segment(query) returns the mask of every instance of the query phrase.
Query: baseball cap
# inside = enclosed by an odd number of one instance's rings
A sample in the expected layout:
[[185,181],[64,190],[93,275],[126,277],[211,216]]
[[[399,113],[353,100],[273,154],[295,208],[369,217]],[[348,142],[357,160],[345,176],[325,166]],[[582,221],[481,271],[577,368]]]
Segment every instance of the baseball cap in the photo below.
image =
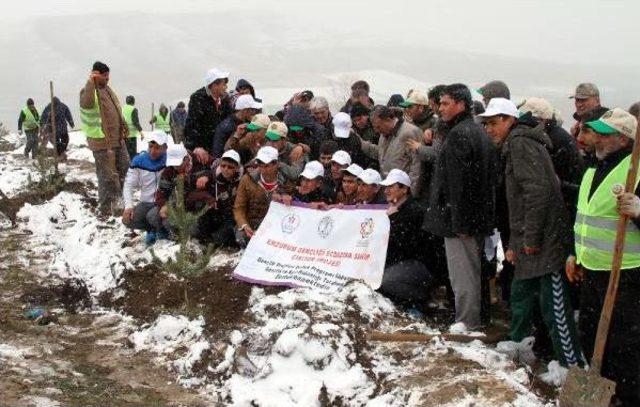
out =
[[295,132],[296,132],[304,130],[304,127],[299,125],[293,125],[288,128],[292,131]]
[[619,133],[635,140],[637,125],[637,119],[631,114],[620,108],[614,108],[603,115],[597,120],[588,122],[585,124],[598,133],[607,135]]
[[211,68],[206,74],[204,79],[205,87],[208,87],[212,83],[217,80],[220,79],[228,79],[229,75],[229,72],[226,72],[221,70],[217,68]]
[[182,143],[177,144],[173,144],[168,147],[167,151],[166,166],[177,166],[182,165],[184,159],[188,154],[187,150]]
[[250,123],[248,124],[247,129],[248,131],[253,132],[265,129],[267,129],[271,123],[269,116],[265,114],[257,114],[253,116],[253,117]]
[[282,138],[286,138],[288,130],[286,124],[282,122],[272,122],[269,126],[266,135],[266,139],[273,141],[278,141]]
[[376,184],[380,184],[382,180],[381,176],[380,176],[379,172],[374,169],[370,168],[364,170],[358,175],[358,179],[359,179],[364,183],[368,185]]
[[599,91],[596,85],[592,83],[581,83],[576,87],[575,94],[569,97],[571,99],[586,99],[590,97],[599,96]]
[[277,149],[273,147],[269,146],[265,146],[260,148],[257,154],[255,159],[260,162],[266,164],[273,162],[278,160],[279,155]]
[[487,83],[476,91],[485,98],[488,99],[499,97],[507,99],[510,99],[510,92],[508,87],[505,82],[499,80],[495,80]]
[[350,165],[352,161],[350,155],[346,151],[342,150],[338,150],[332,155],[331,160],[332,161],[337,163],[341,165]]
[[235,110],[252,109],[262,109],[262,103],[256,102],[252,95],[242,95],[238,97],[235,103]]
[[324,171],[325,173],[324,167],[319,161],[316,160],[308,162],[305,166],[304,169],[300,175],[300,176],[311,180],[312,179],[324,177]]
[[148,142],[154,142],[159,145],[163,145],[167,144],[168,137],[167,135],[164,131],[158,130],[153,132],[148,136]]
[[347,113],[339,112],[333,118],[332,122],[334,126],[334,133],[337,138],[345,139],[349,137],[352,125],[351,117]]
[[381,181],[379,185],[388,186],[393,185],[399,183],[408,187],[411,187],[411,181],[407,173],[401,170],[397,169],[392,169],[388,174],[385,180]]
[[492,117],[500,115],[504,115],[511,116],[517,118],[519,117],[518,109],[514,103],[511,100],[499,97],[490,100],[488,105],[484,113],[477,115],[480,117]]
[[410,107],[414,105],[428,105],[428,97],[421,92],[417,90],[413,90],[407,98],[402,102],[398,105],[405,108]]
[[232,149],[225,151],[221,158],[222,159],[227,159],[231,160],[235,162],[239,165],[241,164],[241,160],[239,154],[234,150]]
[[532,116],[539,119],[548,120],[552,119],[554,115],[554,108],[546,99],[537,97],[531,97],[525,99],[519,107],[519,111],[523,114],[531,112]]
[[363,171],[362,167],[356,164],[351,164],[346,169],[342,170],[344,173],[348,173],[354,176],[358,177]]

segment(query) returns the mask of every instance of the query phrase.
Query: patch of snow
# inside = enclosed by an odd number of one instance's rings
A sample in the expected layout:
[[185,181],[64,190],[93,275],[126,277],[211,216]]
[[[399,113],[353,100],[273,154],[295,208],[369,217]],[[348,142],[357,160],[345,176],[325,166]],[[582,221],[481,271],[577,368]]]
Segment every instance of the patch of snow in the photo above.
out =
[[540,374],[539,377],[542,381],[550,385],[558,387],[562,386],[565,382],[568,371],[568,369],[560,365],[559,361],[553,360],[548,364],[547,368],[547,372]]
[[23,406],[27,407],[57,407],[61,405],[60,403],[56,401],[46,397],[40,396],[25,396],[20,400]]

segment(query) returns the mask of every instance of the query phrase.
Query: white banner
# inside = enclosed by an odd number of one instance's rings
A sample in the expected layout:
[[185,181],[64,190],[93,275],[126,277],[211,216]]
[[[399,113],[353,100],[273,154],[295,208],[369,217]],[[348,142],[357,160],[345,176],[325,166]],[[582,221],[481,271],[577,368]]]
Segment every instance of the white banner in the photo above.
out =
[[362,280],[374,289],[378,288],[381,283],[386,257],[390,226],[385,210],[352,206],[327,210],[310,209],[304,204],[287,206],[273,201],[265,218],[251,240],[234,272],[234,277],[249,282],[267,285],[278,285],[311,287],[326,291],[338,289],[351,279]]

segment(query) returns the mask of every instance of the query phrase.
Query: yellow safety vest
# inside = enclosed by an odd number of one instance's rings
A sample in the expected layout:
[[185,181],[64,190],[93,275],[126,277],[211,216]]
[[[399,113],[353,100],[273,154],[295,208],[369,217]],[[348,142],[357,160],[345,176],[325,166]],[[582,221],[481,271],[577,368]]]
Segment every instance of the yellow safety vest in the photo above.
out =
[[[579,193],[576,219],[574,227],[577,263],[591,270],[611,270],[617,225],[619,215],[616,209],[616,196],[613,191],[620,186],[624,186],[630,164],[630,156],[627,156],[609,173],[589,199],[589,195],[596,169],[591,168],[586,171],[581,182]],[[632,221],[628,221],[626,232],[625,246],[623,252],[622,269],[627,269],[640,267],[640,230]],[[635,181],[636,188],[640,178]]]
[[166,132],[170,132],[171,129],[170,124],[170,120],[169,113],[167,113],[166,117],[163,118],[160,113],[159,113],[155,115],[156,120],[154,124],[157,129],[162,130]]
[[22,111],[25,117],[24,121],[23,122],[23,129],[26,131],[34,130],[40,127],[38,121],[35,116],[31,110],[27,105],[26,107],[24,107]]
[[139,135],[139,131],[135,126],[132,119],[132,114],[135,109],[135,106],[125,104],[122,108],[122,113],[127,126],[129,130],[129,138],[134,138]]
[[106,138],[102,129],[102,121],[98,98],[97,91],[94,91],[94,105],[91,109],[80,108],[80,115],[82,124],[82,128],[87,138],[93,138],[95,139]]

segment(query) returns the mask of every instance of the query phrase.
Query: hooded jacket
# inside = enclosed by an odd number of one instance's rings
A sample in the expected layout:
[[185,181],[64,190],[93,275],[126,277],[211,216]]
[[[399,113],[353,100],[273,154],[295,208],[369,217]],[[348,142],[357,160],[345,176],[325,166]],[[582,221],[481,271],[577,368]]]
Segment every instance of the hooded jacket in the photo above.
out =
[[152,160],[150,156],[147,152],[142,152],[134,157],[127,172],[123,188],[123,197],[125,204],[125,208],[133,208],[134,204],[134,191],[140,190],[140,201],[150,203],[154,202],[154,198],[166,161],[166,154],[162,154],[157,160]]
[[[542,125],[530,127],[520,122],[510,133],[503,145],[502,152],[505,159],[505,176],[506,190],[509,212],[510,235],[509,248],[516,253],[515,278],[524,279],[537,277],[562,270],[569,248],[569,239],[570,227],[561,192],[559,179],[556,175],[549,151],[553,146]],[[523,253],[523,246],[539,248],[541,252],[533,256]]]
[[[56,136],[59,136],[63,134],[68,134],[68,130],[67,125],[75,127],[72,115],[67,105],[62,102],[56,97],[54,97],[55,113]],[[45,133],[51,133],[51,102],[44,109],[40,118],[40,126]]]
[[324,127],[316,122],[311,114],[311,112],[301,105],[292,105],[287,111],[284,118],[284,121],[287,127],[296,126],[304,127],[303,135],[299,138],[295,138],[290,132],[289,139],[293,144],[302,143],[308,145],[311,150],[309,154],[309,160],[317,160],[319,157],[320,144],[327,138]]

